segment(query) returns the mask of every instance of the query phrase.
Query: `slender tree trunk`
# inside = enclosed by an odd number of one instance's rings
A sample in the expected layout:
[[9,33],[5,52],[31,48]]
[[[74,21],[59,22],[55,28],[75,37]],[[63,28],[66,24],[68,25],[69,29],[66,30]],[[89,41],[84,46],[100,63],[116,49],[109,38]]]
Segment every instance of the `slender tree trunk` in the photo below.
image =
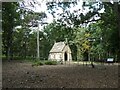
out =
[[10,57],[10,60],[13,60],[13,51],[11,46],[10,48],[10,55],[9,53]]
[[118,21],[119,19],[118,23],[119,35],[119,47],[118,58],[119,62],[120,60],[120,5],[118,5],[118,11],[119,9],[118,14]]
[[100,62],[100,52],[98,55],[99,60]]
[[13,59],[12,47],[10,45],[7,49],[7,55],[6,56],[8,61]]
[[119,6],[118,2],[115,2],[114,6],[114,10],[116,14],[118,22],[117,20],[116,24],[117,22],[117,27],[119,34],[118,32],[119,37],[119,41],[118,42],[119,46],[117,55],[118,57],[117,58],[119,62],[120,60],[120,4]]
[[25,51],[24,49],[25,53],[24,57],[26,60],[26,49],[27,51],[26,46],[26,40],[25,42]]
[[8,46],[6,52],[7,50],[7,54],[6,57],[9,62],[10,58],[10,48]]
[[10,60],[13,60],[13,31],[12,33],[11,41],[10,44],[11,42],[10,51]]
[[37,37],[37,58],[39,61],[40,57],[39,46],[39,27],[38,25]]
[[[7,58],[8,62],[10,60],[12,60],[12,43],[13,37],[12,39],[13,35],[12,37],[13,31],[9,31],[11,32],[7,34],[10,36],[7,38],[7,51],[6,49],[7,53]],[[12,29],[12,28],[11,27],[11,29]]]

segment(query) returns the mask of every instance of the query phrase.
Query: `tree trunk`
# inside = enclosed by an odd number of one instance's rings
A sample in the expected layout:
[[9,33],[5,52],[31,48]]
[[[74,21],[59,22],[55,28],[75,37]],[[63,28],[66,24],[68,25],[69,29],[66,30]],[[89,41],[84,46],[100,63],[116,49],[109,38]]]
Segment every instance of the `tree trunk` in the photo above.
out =
[[25,46],[24,55],[24,59],[26,59],[26,49],[27,51],[26,46],[26,40],[25,42]]
[[6,55],[8,61],[11,60],[12,60],[12,39],[13,35],[12,37],[12,31],[8,34],[10,35],[7,40],[8,45],[7,43],[7,50],[6,48],[7,53],[7,57]]
[[6,52],[7,50],[7,54],[6,57],[9,62],[10,58],[10,48],[8,46]]
[[118,32],[119,37],[119,41],[118,42],[119,46],[117,55],[118,57],[117,58],[119,62],[120,60],[120,4],[119,6],[118,2],[113,2],[115,3],[114,6],[114,10],[116,14],[117,17],[116,17],[118,21],[115,23],[117,23],[117,27],[119,34]]
[[118,14],[118,21],[119,19],[118,23],[119,35],[119,48],[118,57],[118,61],[120,61],[120,5],[118,5],[118,11],[119,9]]

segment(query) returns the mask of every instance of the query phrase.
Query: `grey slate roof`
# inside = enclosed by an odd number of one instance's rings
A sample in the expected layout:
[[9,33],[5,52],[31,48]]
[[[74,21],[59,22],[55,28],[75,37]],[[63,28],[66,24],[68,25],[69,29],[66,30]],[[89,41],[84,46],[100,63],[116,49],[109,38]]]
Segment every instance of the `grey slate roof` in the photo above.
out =
[[56,43],[55,43],[50,51],[51,52],[62,52],[63,48],[65,47],[65,43],[63,42],[58,42]]

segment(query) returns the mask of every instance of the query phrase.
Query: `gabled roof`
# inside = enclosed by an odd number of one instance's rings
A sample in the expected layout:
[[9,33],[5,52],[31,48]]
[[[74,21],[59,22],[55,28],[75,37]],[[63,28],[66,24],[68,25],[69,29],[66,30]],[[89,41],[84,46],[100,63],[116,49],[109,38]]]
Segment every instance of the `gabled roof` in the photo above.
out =
[[63,48],[64,50],[65,44],[64,42],[58,42],[56,43],[55,43],[50,51],[51,52],[62,52]]

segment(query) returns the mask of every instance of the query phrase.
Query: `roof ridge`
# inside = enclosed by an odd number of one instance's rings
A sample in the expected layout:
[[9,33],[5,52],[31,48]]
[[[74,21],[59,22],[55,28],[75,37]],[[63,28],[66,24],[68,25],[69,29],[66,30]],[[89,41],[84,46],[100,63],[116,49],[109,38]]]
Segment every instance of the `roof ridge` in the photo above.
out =
[[54,44],[51,50],[49,51],[52,52],[62,52],[63,48],[65,47],[65,43],[63,42],[58,42],[54,43]]

